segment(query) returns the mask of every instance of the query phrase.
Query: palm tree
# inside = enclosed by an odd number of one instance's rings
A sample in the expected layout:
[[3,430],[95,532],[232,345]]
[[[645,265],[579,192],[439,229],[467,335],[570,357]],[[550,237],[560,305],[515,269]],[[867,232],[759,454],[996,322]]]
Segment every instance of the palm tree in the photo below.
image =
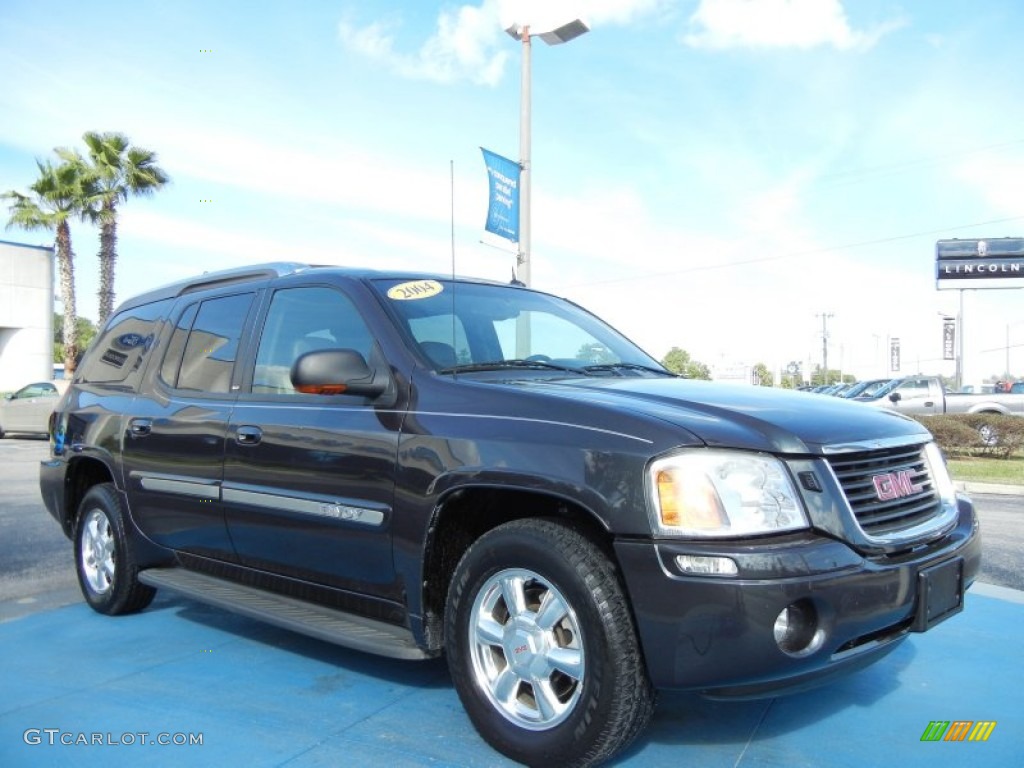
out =
[[36,161],[40,176],[29,188],[32,194],[27,196],[12,189],[0,196],[10,202],[7,228],[18,227],[27,230],[43,230],[55,232],[59,279],[63,308],[63,332],[65,369],[69,375],[75,368],[78,349],[73,254],[69,222],[72,217],[84,217],[88,200],[95,194],[94,183],[81,163],[65,160],[56,165],[48,161]]
[[100,246],[99,255],[100,273],[98,325],[103,326],[113,309],[117,234],[117,206],[132,196],[149,195],[169,182],[168,176],[156,163],[157,157],[155,152],[131,145],[127,136],[114,132],[90,132],[83,135],[97,188],[92,217],[100,225]]

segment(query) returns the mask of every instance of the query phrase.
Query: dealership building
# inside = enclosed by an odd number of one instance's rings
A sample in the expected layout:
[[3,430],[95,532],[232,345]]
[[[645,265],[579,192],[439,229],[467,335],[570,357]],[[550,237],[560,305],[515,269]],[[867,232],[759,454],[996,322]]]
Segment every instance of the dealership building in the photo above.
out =
[[0,240],[0,392],[11,391],[32,382],[50,380],[53,374],[54,249],[50,247],[23,244]]

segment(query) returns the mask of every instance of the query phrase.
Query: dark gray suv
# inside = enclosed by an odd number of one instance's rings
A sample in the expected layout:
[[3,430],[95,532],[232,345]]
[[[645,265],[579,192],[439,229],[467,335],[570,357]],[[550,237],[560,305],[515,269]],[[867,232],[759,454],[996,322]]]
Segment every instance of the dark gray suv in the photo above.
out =
[[721,695],[774,695],[860,668],[962,609],[964,592],[979,569],[980,541],[972,503],[956,493],[930,434],[908,417],[850,402],[756,387],[725,387],[678,378],[610,327],[571,302],[515,285],[289,264],[274,264],[206,275],[148,293],[122,304],[94,343],[50,421],[51,455],[41,466],[41,491],[47,507],[72,539],[82,592],[96,611],[117,615],[143,609],[161,587],[363,651],[412,660],[446,654],[455,685],[474,725],[491,746],[527,764],[586,765],[604,760],[635,738],[651,717],[657,688],[685,688]]

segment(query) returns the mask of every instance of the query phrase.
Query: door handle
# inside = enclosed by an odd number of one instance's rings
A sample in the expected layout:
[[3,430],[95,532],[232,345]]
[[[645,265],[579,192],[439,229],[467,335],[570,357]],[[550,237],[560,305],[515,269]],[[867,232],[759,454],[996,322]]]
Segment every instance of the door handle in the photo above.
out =
[[241,426],[236,429],[235,438],[236,442],[241,445],[256,445],[262,440],[262,430],[255,426]]
[[135,418],[130,421],[130,433],[132,437],[141,437],[148,436],[151,432],[153,423],[151,419],[145,418]]
[[932,401],[927,401],[923,404],[927,407],[932,407],[934,406],[934,402]]

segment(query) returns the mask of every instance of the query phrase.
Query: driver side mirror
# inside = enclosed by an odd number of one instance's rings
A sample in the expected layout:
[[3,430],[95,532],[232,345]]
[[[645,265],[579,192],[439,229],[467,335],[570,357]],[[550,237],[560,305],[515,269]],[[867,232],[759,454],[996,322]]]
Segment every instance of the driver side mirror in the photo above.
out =
[[291,382],[297,391],[306,394],[336,395],[343,394],[375,398],[386,392],[391,379],[387,372],[371,368],[361,354],[351,349],[320,349],[300,355],[291,368],[290,375]]
[[898,392],[894,392],[889,395],[890,401],[896,405],[902,399],[902,395]]

